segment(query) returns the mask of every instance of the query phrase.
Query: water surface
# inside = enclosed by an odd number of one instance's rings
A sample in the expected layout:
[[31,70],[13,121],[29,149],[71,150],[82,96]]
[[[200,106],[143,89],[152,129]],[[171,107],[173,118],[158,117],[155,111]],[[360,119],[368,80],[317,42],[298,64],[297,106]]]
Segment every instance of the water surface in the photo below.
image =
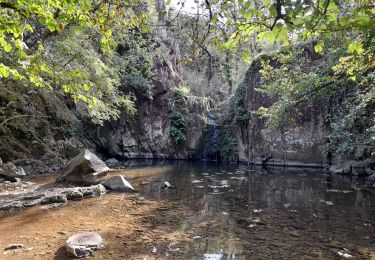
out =
[[[352,256],[356,259],[375,259],[375,196],[372,190],[355,181],[339,176],[328,175],[319,170],[297,169],[263,169],[234,164],[178,162],[168,164],[133,167],[117,173],[124,175],[140,192],[133,194],[122,194],[114,193],[78,202],[70,202],[59,208],[46,210],[41,207],[35,207],[24,211],[0,218],[0,246],[21,242],[25,244],[25,249],[5,253],[5,259],[67,259],[62,246],[67,237],[81,231],[95,231],[102,235],[106,243],[106,248],[94,254],[93,259],[296,259],[335,259]],[[172,189],[165,189],[165,180],[172,185]]]

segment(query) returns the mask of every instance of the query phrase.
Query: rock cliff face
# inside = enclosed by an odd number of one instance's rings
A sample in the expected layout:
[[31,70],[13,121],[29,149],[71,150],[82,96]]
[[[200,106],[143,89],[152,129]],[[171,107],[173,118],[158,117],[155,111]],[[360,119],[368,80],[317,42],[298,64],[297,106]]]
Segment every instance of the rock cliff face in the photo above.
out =
[[[323,167],[334,164],[342,164],[345,160],[353,162],[349,168],[357,168],[358,162],[368,159],[373,148],[366,143],[366,125],[361,125],[351,129],[350,133],[355,140],[344,157],[331,145],[329,149],[324,149],[329,143],[329,138],[334,130],[329,122],[331,118],[340,118],[346,100],[353,94],[352,87],[344,85],[335,87],[331,94],[313,101],[309,106],[298,104],[298,114],[285,118],[285,122],[276,130],[265,134],[265,121],[259,116],[258,111],[260,107],[270,107],[276,100],[256,90],[261,86],[261,59],[269,59],[269,57],[263,56],[253,62],[246,73],[244,80],[237,89],[235,95],[228,106],[223,124],[230,124],[236,140],[236,148],[239,161],[264,165],[302,166]],[[313,57],[305,50],[303,62],[303,66],[315,66],[323,61]],[[362,168],[371,169],[370,164],[366,163]],[[270,62],[277,62],[274,58]]]
[[[118,120],[112,122],[108,122],[102,127],[96,128],[94,133],[92,133],[92,138],[97,145],[99,151],[109,157],[115,157],[119,159],[142,158],[163,158],[186,159],[193,158],[195,154],[195,149],[206,121],[207,112],[212,108],[212,102],[207,98],[203,98],[192,96],[188,96],[180,101],[176,101],[174,93],[176,87],[180,85],[181,80],[180,76],[181,70],[179,63],[179,54],[178,47],[172,39],[167,39],[162,42],[170,51],[169,59],[165,61],[154,60],[154,70],[153,84],[155,92],[153,100],[147,100],[141,96],[137,96],[137,113],[134,118],[123,116]],[[184,114],[185,126],[185,140],[179,143],[175,143],[170,136],[171,117],[174,111],[180,111]]]
[[237,144],[238,158],[241,161],[257,164],[262,164],[294,166],[314,166],[321,167],[328,163],[326,156],[321,152],[320,147],[324,142],[324,137],[327,130],[324,124],[324,118],[326,113],[325,104],[314,110],[308,110],[304,111],[304,121],[300,123],[294,129],[285,129],[284,132],[280,131],[272,133],[265,138],[262,134],[264,127],[264,120],[258,117],[257,110],[261,107],[267,107],[271,105],[273,101],[267,96],[255,90],[260,87],[260,73],[261,65],[259,59],[252,64],[247,73],[243,82],[239,87],[237,91],[237,95],[241,100],[237,102],[242,107],[243,119],[232,122],[234,129]]

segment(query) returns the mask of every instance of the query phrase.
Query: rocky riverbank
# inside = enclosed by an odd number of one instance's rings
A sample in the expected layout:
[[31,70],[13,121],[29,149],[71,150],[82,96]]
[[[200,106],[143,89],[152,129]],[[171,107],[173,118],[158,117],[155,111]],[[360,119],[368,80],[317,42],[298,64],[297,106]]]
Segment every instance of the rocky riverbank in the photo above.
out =
[[121,175],[116,175],[117,170],[112,170],[94,154],[87,150],[84,150],[72,160],[59,175],[49,175],[49,178],[44,179],[48,182],[42,183],[37,183],[30,181],[21,180],[20,177],[25,177],[25,173],[22,168],[18,168],[12,164],[0,164],[1,176],[8,179],[0,184],[2,192],[0,195],[0,214],[9,213],[40,204],[49,204],[45,207],[58,207],[69,200],[81,200],[85,198],[99,196],[111,191],[131,192],[135,190],[128,181]]

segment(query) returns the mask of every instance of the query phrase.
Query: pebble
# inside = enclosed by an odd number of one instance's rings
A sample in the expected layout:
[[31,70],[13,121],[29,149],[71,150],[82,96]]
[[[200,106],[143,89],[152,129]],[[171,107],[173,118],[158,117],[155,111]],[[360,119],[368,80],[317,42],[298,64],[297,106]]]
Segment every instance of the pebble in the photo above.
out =
[[25,246],[22,244],[17,243],[15,244],[10,244],[6,247],[4,249],[5,251],[9,250],[20,249],[18,248],[22,248]]

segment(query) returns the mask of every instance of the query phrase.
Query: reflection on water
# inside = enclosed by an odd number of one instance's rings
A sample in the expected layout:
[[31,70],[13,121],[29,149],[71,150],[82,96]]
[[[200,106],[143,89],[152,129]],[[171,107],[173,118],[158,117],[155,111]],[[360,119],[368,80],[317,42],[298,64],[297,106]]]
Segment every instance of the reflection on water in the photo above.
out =
[[[258,257],[273,257],[276,251],[280,258],[287,257],[290,253],[296,257],[310,255],[317,257],[337,256],[340,250],[348,250],[347,254],[364,257],[374,253],[375,197],[373,193],[362,189],[346,178],[324,174],[321,170],[301,169],[264,169],[231,164],[225,165],[210,163],[184,163],[175,164],[174,169],[143,188],[142,195],[153,200],[164,200],[175,201],[192,213],[188,218],[184,219],[178,228],[191,232],[198,239],[193,239],[193,243],[189,249],[189,255],[201,255],[205,259],[247,259],[251,256]],[[176,189],[166,189],[159,183],[169,181]]]
[[[131,165],[128,169],[114,174],[122,174],[139,190],[140,194],[112,194],[79,202],[70,202],[62,208],[45,211],[36,208],[5,217],[0,218],[0,246],[10,243],[16,243],[15,238],[22,236],[37,236],[42,229],[47,234],[45,240],[51,245],[50,254],[55,254],[54,259],[64,259],[64,253],[57,247],[62,245],[67,236],[79,231],[98,231],[106,242],[106,247],[94,255],[95,259],[170,259],[333,259],[347,254],[358,259],[370,259],[375,256],[375,195],[369,190],[365,190],[362,185],[343,177],[328,175],[319,170],[293,169],[263,169],[234,164],[179,162],[171,163],[158,163],[154,165]],[[39,260],[39,245],[44,239],[40,237],[29,243],[33,245],[35,254],[27,252],[13,253],[14,259],[26,258]],[[164,181],[169,181],[173,188],[165,188]],[[13,222],[22,223],[22,228],[12,226]],[[65,236],[57,235],[61,230]]]

